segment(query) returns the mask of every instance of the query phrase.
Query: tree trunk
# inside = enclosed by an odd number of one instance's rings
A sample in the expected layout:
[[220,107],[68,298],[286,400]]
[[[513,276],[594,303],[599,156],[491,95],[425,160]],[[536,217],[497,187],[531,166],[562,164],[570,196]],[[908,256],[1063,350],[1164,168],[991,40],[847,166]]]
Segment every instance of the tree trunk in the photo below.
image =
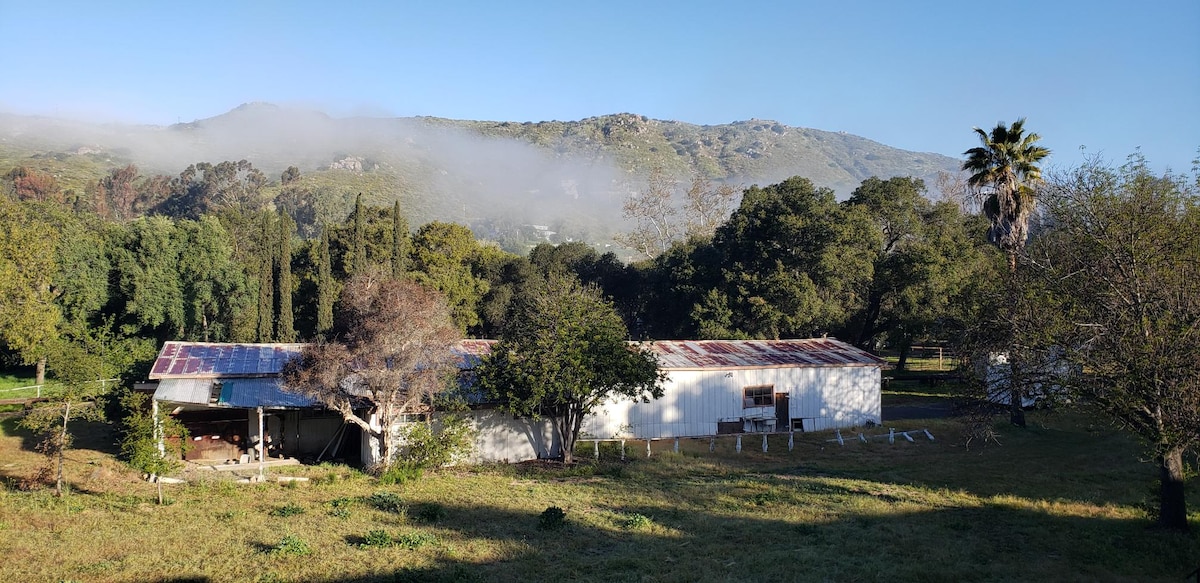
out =
[[911,342],[906,341],[900,346],[896,371],[906,371],[907,361],[911,351]]
[[45,382],[45,375],[47,364],[47,357],[44,355],[36,361],[35,385],[43,385]]
[[65,453],[67,436],[67,425],[70,413],[70,400],[64,402],[63,419],[63,424],[58,438],[57,449],[57,476],[55,494],[60,497],[62,496],[63,474]]
[[1183,448],[1176,447],[1167,450],[1159,459],[1160,469],[1159,517],[1158,524],[1164,528],[1184,532],[1188,531],[1185,491],[1184,486],[1185,478],[1183,460]]
[[1010,396],[1010,421],[1011,425],[1022,428],[1026,428],[1026,423],[1023,405],[1024,387],[1023,380],[1021,377],[1021,362],[1017,357],[1015,351],[1010,350],[1009,357],[1009,366],[1008,385]]
[[569,414],[557,418],[555,425],[560,435],[560,443],[563,461],[564,465],[573,463],[573,452],[575,441],[575,435],[570,429],[573,424]]
[[392,463],[392,452],[393,446],[390,428],[385,426],[377,435],[379,442],[379,452],[380,456],[378,462],[379,472],[382,473],[391,467]]
[[[1021,377],[1021,363],[1016,351],[1012,346],[1017,335],[1017,318],[1010,316],[1009,323],[1010,327],[1009,334],[1010,345],[1008,357],[1009,368],[1008,383],[1010,395],[1010,424],[1017,427],[1026,428],[1026,423],[1023,406],[1024,381]],[[1018,309],[1020,292],[1016,278],[1017,266],[1017,255],[1015,250],[1009,250],[1007,254],[1009,269],[1008,291],[1009,295],[1007,309],[1011,311]]]

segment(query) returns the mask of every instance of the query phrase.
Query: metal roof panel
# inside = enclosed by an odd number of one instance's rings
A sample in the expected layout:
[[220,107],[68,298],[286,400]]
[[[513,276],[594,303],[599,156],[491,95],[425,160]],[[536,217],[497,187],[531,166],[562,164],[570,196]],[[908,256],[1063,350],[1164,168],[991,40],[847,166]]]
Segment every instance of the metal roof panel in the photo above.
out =
[[177,403],[198,404],[209,405],[213,383],[213,379],[163,379],[156,388],[153,399],[157,401],[165,401]]
[[315,405],[317,401],[309,396],[283,390],[280,378],[230,378],[222,381],[222,390],[219,403],[226,406],[242,408],[271,407],[303,408]]

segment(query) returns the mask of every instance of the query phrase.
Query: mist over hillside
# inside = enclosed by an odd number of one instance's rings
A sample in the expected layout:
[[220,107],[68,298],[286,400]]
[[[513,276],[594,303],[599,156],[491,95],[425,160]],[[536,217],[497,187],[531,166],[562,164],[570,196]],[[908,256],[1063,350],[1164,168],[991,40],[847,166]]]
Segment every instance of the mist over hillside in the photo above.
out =
[[805,176],[845,197],[867,176],[914,175],[930,183],[938,171],[956,171],[959,161],[942,155],[904,151],[849,134],[786,126],[772,121],[754,120],[707,126],[651,119],[633,114],[615,114],[568,122],[554,121],[524,123],[417,118],[332,117],[316,111],[258,103],[247,104],[216,117],[168,126],[98,124],[0,113],[0,172],[28,163],[55,174],[64,187],[82,191],[111,168],[133,163],[145,174],[176,175],[191,163],[246,159],[275,179],[287,166],[297,166],[306,180],[320,184],[324,195],[346,201],[358,190],[374,205],[400,200],[414,225],[433,220],[461,221],[478,229],[504,231],[535,224],[577,239],[605,240],[622,226],[621,201],[641,188],[650,169],[661,168],[685,183],[697,175],[739,186],[773,183],[794,175]]

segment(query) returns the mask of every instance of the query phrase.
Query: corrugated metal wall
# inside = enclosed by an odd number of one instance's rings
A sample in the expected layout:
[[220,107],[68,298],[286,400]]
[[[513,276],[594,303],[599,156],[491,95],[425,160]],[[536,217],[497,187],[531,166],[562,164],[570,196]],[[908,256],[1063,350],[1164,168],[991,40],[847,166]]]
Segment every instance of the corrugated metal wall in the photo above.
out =
[[[875,367],[800,367],[790,368],[719,371],[671,371],[663,398],[647,403],[635,403],[625,400],[607,403],[586,420],[583,431],[586,436],[600,438],[626,437],[641,438],[659,438],[712,435],[717,433],[717,422],[756,414],[774,416],[774,407],[745,408],[743,403],[744,387],[773,384],[775,393],[788,393],[791,419],[802,419],[805,431],[816,431],[880,421],[880,369]],[[788,427],[780,425],[776,431],[786,431]]]

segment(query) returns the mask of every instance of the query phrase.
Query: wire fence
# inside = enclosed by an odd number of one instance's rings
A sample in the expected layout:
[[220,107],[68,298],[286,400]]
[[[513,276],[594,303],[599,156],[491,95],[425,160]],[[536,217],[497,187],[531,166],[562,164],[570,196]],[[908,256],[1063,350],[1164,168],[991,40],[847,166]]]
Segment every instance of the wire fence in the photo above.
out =
[[[32,398],[39,398],[51,396],[59,393],[66,387],[59,383],[45,383],[43,384],[31,385],[5,389],[0,389],[0,397],[9,399]],[[117,378],[99,379],[89,383],[100,383],[102,391],[107,389],[109,384],[119,382]]]
[[[909,351],[905,363],[904,370],[922,372],[950,372],[956,370],[959,364],[958,355],[953,348],[942,346],[912,346]],[[899,354],[894,352],[889,354],[885,354],[885,358],[894,366],[898,366]]]

